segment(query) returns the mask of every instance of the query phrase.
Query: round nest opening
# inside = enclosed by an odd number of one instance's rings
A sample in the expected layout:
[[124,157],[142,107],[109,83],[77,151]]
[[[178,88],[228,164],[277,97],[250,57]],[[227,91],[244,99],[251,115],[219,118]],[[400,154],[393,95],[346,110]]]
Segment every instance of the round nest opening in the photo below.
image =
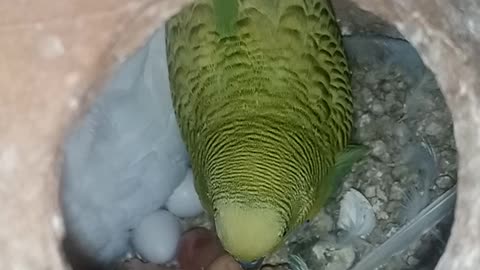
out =
[[[333,6],[342,38],[342,44],[351,73],[353,123],[350,144],[366,146],[368,150],[343,172],[330,197],[317,214],[290,232],[280,247],[254,265],[258,269],[328,270],[399,269],[474,269],[479,262],[477,229],[480,218],[474,206],[478,204],[480,188],[476,182],[478,124],[477,94],[475,90],[480,61],[476,61],[480,33],[474,10],[480,10],[479,4],[467,0],[447,5],[436,1],[428,3],[362,0],[333,0]],[[97,66],[98,74],[90,76],[89,85],[71,107],[80,107],[75,118],[70,114],[66,136],[60,144],[59,202],[66,231],[62,243],[62,254],[74,270],[91,269],[205,269],[215,270],[215,260],[227,256],[215,234],[215,227],[200,201],[189,153],[182,138],[171,98],[171,79],[168,74],[164,22],[169,16],[151,16],[155,3],[137,9],[138,18],[150,18],[142,23],[132,23],[131,30],[117,32],[107,51],[102,54]],[[184,263],[188,256],[204,258],[202,262]],[[74,85],[76,77],[70,73],[70,82]],[[434,14],[442,14],[446,20],[439,20]]]
[[[328,202],[316,216],[292,232],[280,248],[265,258],[260,268],[305,270],[312,269],[344,270],[351,269],[434,269],[446,246],[450,233],[456,196],[457,156],[452,117],[434,73],[424,64],[416,49],[390,24],[348,2],[336,1],[334,5],[351,74],[353,109],[353,129],[351,141],[367,147],[369,151],[345,173]],[[97,267],[134,269],[176,267],[181,249],[177,248],[181,232],[197,227],[213,228],[210,218],[203,210],[193,189],[193,180],[187,153],[181,139],[171,103],[168,72],[166,68],[165,31],[163,26],[147,39],[146,44],[128,57],[97,90],[99,94],[67,138],[65,144],[61,195],[67,234],[64,248],[75,270]],[[139,259],[150,263],[138,263]]]

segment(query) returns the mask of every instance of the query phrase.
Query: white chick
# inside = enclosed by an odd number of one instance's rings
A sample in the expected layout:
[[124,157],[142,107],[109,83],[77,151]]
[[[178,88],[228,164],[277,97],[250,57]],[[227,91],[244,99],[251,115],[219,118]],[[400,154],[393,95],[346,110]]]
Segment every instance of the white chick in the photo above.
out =
[[163,210],[159,210],[144,218],[140,224],[134,230],[132,234],[132,243],[135,250],[141,257],[152,263],[161,264],[171,261],[174,258],[181,233],[180,223],[174,215],[167,211]]
[[130,248],[129,240],[130,230],[136,227],[144,217],[164,206],[168,198],[185,177],[188,167],[188,157],[178,129],[172,105],[166,60],[165,35],[163,27],[155,35],[148,45],[141,49],[120,67],[100,94],[83,120],[67,139],[64,150],[65,158],[63,169],[62,198],[64,215],[68,234],[79,248],[102,265],[110,265],[126,254]]
[[194,179],[193,174],[191,169],[189,169],[184,180],[182,182],[175,190],[172,195],[168,199],[166,205],[167,209],[172,213],[178,217],[183,218],[187,218],[196,216],[202,213],[203,208],[194,187]]

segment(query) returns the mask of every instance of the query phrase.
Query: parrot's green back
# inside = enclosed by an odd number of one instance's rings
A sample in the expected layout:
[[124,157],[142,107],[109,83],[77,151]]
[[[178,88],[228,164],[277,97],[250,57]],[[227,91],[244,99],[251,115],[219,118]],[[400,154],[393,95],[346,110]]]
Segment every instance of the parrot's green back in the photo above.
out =
[[341,37],[329,2],[325,0],[200,0],[187,7],[167,23],[167,53],[174,108],[191,159],[196,189],[205,208],[214,217],[220,238],[228,251],[241,260],[253,260],[265,255],[279,245],[286,234],[318,212],[332,191],[333,183],[327,176],[332,174],[337,156],[342,154],[349,140],[352,126],[352,102],[349,71],[341,42]]

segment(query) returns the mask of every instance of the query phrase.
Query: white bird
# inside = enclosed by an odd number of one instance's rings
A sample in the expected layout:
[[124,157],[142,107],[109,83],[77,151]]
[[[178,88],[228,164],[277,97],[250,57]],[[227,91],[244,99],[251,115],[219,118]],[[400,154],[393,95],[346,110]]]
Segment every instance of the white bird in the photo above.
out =
[[113,76],[82,121],[67,139],[63,149],[65,158],[62,174],[62,198],[64,215],[69,236],[82,251],[94,258],[103,265],[114,263],[129,251],[130,230],[134,229],[145,217],[164,206],[168,198],[185,177],[188,169],[188,157],[178,129],[172,105],[166,60],[165,39],[164,29],[162,27],[148,44],[127,60]]

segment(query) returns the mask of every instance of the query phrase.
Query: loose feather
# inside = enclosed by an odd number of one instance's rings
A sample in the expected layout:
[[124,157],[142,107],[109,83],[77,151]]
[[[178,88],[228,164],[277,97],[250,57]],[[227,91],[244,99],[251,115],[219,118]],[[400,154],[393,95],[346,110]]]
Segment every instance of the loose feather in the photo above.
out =
[[[370,151],[370,148],[364,145],[356,144],[350,144],[340,153],[336,155],[334,168],[332,168],[327,177],[328,180],[331,184],[332,188],[332,192],[330,196],[336,198],[339,194],[340,189],[339,188],[342,184],[345,176],[352,171],[353,166],[358,162],[360,162],[363,158],[367,156]],[[317,209],[311,212],[314,215],[318,213]]]
[[406,224],[390,238],[361,259],[351,270],[371,270],[380,266],[390,259],[393,256],[406,249],[409,245],[431,229],[442,220],[454,209],[456,197],[456,186],[454,186],[435,200],[429,206],[424,209],[412,220]]
[[337,224],[339,228],[347,232],[347,235],[344,236],[344,240],[348,241],[349,239],[362,237],[368,235],[373,230],[376,225],[376,218],[372,207],[368,200],[358,191],[354,189],[350,189],[344,196],[340,203],[341,204],[339,216]]
[[431,188],[439,174],[438,160],[437,159],[436,154],[431,145],[425,138],[419,143],[414,144],[406,148],[402,154],[406,163],[411,170],[417,172],[419,175],[418,185],[411,185],[406,192],[402,204],[403,208],[401,212],[401,217],[404,221],[408,221],[414,218],[421,210],[427,206],[431,199]]
[[296,255],[289,255],[288,258],[288,265],[291,270],[309,270],[309,268],[306,263],[300,256]]

